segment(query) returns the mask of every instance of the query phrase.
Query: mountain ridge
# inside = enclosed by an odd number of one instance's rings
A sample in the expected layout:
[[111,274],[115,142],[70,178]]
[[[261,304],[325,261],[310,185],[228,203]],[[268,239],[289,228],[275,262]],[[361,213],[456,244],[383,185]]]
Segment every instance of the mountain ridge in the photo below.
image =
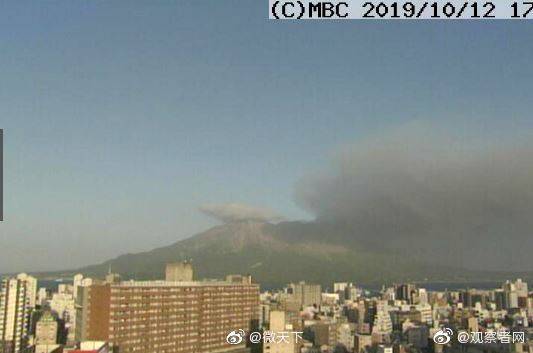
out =
[[91,276],[103,276],[110,268],[127,279],[163,279],[165,263],[187,260],[193,260],[196,278],[220,278],[232,273],[251,274],[257,282],[266,287],[278,287],[290,282],[303,280],[325,284],[330,284],[334,281],[350,281],[358,283],[381,283],[407,281],[465,281],[491,277],[503,279],[506,273],[488,273],[481,271],[470,271],[459,268],[428,263],[414,256],[393,253],[389,250],[381,250],[371,249],[337,228],[310,222],[283,222],[275,224],[260,222],[243,221],[219,225],[170,245],[134,254],[125,254],[99,264],[84,267],[74,271],[64,271],[63,275],[78,272]]

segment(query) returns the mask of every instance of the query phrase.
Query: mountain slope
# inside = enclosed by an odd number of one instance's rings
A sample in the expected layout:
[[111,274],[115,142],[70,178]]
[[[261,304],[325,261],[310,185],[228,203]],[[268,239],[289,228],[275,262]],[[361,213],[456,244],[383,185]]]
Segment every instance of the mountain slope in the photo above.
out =
[[[260,283],[266,286],[278,286],[288,282],[304,280],[326,284],[336,281],[351,281],[369,283],[381,283],[386,281],[421,280],[428,278],[435,280],[466,280],[464,271],[425,263],[417,259],[385,252],[371,251],[334,228],[299,222],[285,222],[277,224],[246,222],[221,225],[171,245],[147,252],[123,255],[101,264],[79,269],[80,272],[90,275],[104,275],[110,268],[128,278],[145,279],[164,278],[164,263],[185,260],[192,260],[197,278],[210,278],[221,277],[233,273],[250,274]],[[471,271],[466,276],[476,276]]]

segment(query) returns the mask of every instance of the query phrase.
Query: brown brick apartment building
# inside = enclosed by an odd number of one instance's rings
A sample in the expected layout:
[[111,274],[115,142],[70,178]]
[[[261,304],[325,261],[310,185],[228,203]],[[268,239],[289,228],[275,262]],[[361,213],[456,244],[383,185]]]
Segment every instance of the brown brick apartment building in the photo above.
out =
[[250,277],[232,277],[225,281],[185,282],[151,281],[142,282],[134,281],[117,283],[97,284],[83,288],[78,304],[77,323],[79,325],[77,335],[79,340],[109,341],[116,353],[207,353],[240,351],[245,348],[244,344],[232,346],[226,342],[226,337],[230,331],[241,329],[249,332],[258,320],[259,306],[259,285],[251,283]]

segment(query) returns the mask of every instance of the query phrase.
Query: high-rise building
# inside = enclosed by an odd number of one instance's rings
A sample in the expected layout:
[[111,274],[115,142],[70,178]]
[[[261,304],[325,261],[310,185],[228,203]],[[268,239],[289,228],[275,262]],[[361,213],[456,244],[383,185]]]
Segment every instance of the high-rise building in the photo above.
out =
[[75,287],[71,285],[63,285],[59,287],[57,292],[53,294],[49,302],[50,310],[60,319],[64,322],[64,327],[68,342],[73,342],[75,337],[75,318],[76,314],[74,289]]
[[504,292],[504,308],[506,309],[527,308],[528,288],[528,284],[519,279],[514,282],[508,281],[503,284],[502,288]]
[[344,298],[346,300],[355,300],[360,296],[361,292],[361,290],[354,285],[353,284],[349,284],[345,289],[345,293]]
[[[296,335],[291,324],[287,323],[286,313],[283,311],[279,311],[270,311],[269,320],[269,329],[268,331],[271,335],[271,339],[265,339],[263,350],[264,353],[294,353],[298,352],[299,343],[299,339]],[[282,332],[288,333],[286,339],[282,341],[276,338],[275,334],[279,334]]]
[[416,285],[412,284],[401,284],[395,286],[396,298],[397,300],[401,300],[405,301],[410,304],[412,304],[417,291]]
[[36,305],[41,306],[41,307],[46,305],[47,303],[48,297],[48,293],[46,288],[40,287],[42,288],[39,288],[37,296],[37,301]]
[[357,330],[360,334],[362,332],[361,329],[363,326],[365,322],[366,314],[366,307],[365,302],[360,300],[357,304],[355,308],[356,314],[356,321],[353,322],[357,323]]
[[193,268],[191,262],[187,261],[183,261],[185,262],[171,263],[166,265],[165,277],[166,281],[176,282],[179,281],[183,281],[188,282],[193,281]]
[[74,286],[76,295],[75,296],[75,307],[74,332],[74,341],[79,342],[88,341],[84,335],[83,325],[87,322],[88,318],[88,313],[87,309],[89,304],[89,289],[92,285],[103,284],[100,280],[94,280],[90,278],[83,278],[77,277],[77,282],[75,276],[75,281]]
[[497,310],[501,310],[507,307],[507,303],[506,294],[504,290],[502,289],[498,289],[494,291],[494,300],[496,307]]
[[349,283],[347,282],[335,282],[333,286],[333,289],[334,293],[340,292],[345,290],[349,285]]
[[291,301],[295,302],[302,307],[306,307],[315,305],[319,306],[321,303],[321,286],[317,284],[309,284],[304,282],[300,282],[295,284],[293,283],[290,284],[288,290],[291,295]]
[[37,322],[36,326],[35,335],[35,345],[54,345],[57,343],[58,331],[58,324],[56,320],[49,311],[46,311]]
[[29,275],[23,273],[14,278],[6,278],[2,280],[0,287],[0,352],[5,353],[19,353],[26,348],[31,317],[32,312],[35,307],[37,294],[37,280]]
[[518,296],[523,296],[527,297],[528,295],[528,286],[527,282],[522,281],[522,279],[517,279],[517,280],[513,282],[511,281],[507,281],[503,284],[502,288],[507,292],[516,291]]
[[372,335],[375,342],[381,344],[385,343],[389,343],[390,335],[393,330],[393,326],[387,303],[388,302],[382,301],[378,301],[376,305],[376,314],[373,325],[372,331]]
[[429,301],[428,297],[428,293],[425,288],[420,288],[419,290],[418,288],[416,299],[416,304],[423,305],[427,305]]
[[227,344],[226,337],[230,332],[241,329],[248,333],[257,324],[259,313],[259,286],[242,276],[242,282],[214,281],[197,282],[173,281],[130,281],[118,283],[105,283],[82,287],[78,300],[79,309],[77,325],[79,340],[106,341],[121,353],[206,353],[245,349],[245,341],[237,345]]
[[119,274],[109,271],[107,275],[105,277],[105,282],[110,283],[119,283],[121,280],[121,278]]
[[265,327],[269,322],[271,309],[270,304],[261,303],[263,304],[260,304],[259,325],[261,327]]
[[82,282],[84,278],[83,274],[75,274],[73,278],[73,287],[75,288],[82,285]]
[[37,279],[25,273],[20,273],[22,274],[17,275],[16,279],[25,283],[26,288],[28,305],[31,309],[35,309],[37,302],[37,298],[38,286]]

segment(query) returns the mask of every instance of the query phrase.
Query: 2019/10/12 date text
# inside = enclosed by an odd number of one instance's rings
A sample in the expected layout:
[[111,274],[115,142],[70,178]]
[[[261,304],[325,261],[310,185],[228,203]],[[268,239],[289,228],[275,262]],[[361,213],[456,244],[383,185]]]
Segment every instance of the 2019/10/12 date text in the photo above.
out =
[[[451,2],[444,3],[434,2],[425,2],[420,5],[410,2],[401,3],[395,2],[388,4],[383,2],[375,3],[368,1],[363,4],[365,11],[362,18],[461,18],[496,18],[496,4],[490,1],[484,2],[465,2],[459,7],[455,4]],[[511,13],[510,18],[525,18],[530,15],[533,16],[533,2],[526,2],[520,3],[516,2],[511,5]]]

